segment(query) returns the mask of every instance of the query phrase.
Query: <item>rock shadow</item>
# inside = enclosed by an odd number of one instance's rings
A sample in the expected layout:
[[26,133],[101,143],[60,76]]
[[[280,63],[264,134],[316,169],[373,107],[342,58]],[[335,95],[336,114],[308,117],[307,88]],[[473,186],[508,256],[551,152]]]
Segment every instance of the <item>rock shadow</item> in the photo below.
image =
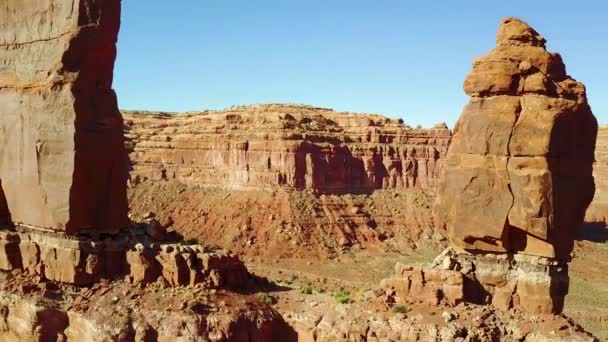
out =
[[0,227],[6,227],[4,226],[12,227],[12,219],[7,200],[2,187],[2,182],[0,179]]
[[605,222],[586,222],[578,227],[577,233],[576,240],[581,241],[589,241],[593,242],[602,243],[608,242],[608,224]]
[[[385,188],[404,188],[416,186],[418,179],[419,166],[415,150],[410,152],[393,150],[392,147],[377,147],[372,150],[370,158],[362,157],[361,151],[353,150],[341,143],[332,143],[328,146],[315,144],[313,139],[307,138],[296,155],[296,162],[295,187],[301,189],[314,189],[321,194],[370,194],[377,190]],[[386,166],[387,155],[391,155],[392,161]],[[435,154],[431,157],[439,160],[439,155]],[[387,142],[382,139],[379,144]]]
[[595,189],[593,174],[593,166],[598,124],[589,106],[585,103],[568,113],[563,113],[556,117],[550,136],[547,160],[551,177],[553,223],[554,227],[552,231],[547,232],[549,241],[553,244],[557,258],[567,259],[574,246],[580,223],[584,222],[585,212],[593,200]]

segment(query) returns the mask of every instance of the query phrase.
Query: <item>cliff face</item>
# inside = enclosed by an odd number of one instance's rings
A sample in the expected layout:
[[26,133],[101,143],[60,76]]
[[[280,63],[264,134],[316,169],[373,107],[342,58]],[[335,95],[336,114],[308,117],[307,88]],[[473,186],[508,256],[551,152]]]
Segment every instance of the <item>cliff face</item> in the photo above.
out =
[[85,230],[117,230],[127,225],[126,180],[122,120],[112,86],[113,70],[120,19],[120,0],[57,0],[25,1],[7,0],[0,6],[0,223],[12,222],[42,228],[76,233]]
[[608,220],[608,125],[600,125],[598,131],[596,147],[594,168],[593,172],[596,190],[594,198],[590,206],[587,211],[586,217],[586,221],[590,222],[597,221],[604,221]]
[[125,112],[127,148],[131,162],[131,182],[135,184],[145,180],[176,179],[188,185],[209,186],[230,189],[255,189],[276,188],[309,189],[324,193],[367,193],[377,189],[399,189],[416,188],[433,190],[440,176],[451,135],[446,125],[438,125],[432,129],[415,129],[404,125],[401,121],[376,115],[359,115],[303,106],[279,105],[261,105],[232,108],[224,111],[176,114]]

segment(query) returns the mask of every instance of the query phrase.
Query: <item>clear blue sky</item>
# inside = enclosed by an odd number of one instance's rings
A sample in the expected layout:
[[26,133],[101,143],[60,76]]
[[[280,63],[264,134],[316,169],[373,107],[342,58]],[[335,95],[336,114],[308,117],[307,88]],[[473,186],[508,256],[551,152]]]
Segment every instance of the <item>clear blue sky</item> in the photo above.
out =
[[498,1],[315,0],[182,0],[171,2],[164,0],[123,0],[123,13],[115,78],[115,85],[121,108],[175,111],[225,108],[234,105],[261,103],[300,103],[358,112],[373,112],[404,119],[407,124],[428,126],[443,121],[452,127],[467,100],[462,90],[463,77],[470,71],[472,58],[490,50],[495,45],[495,33],[500,19],[506,16],[516,16],[528,22],[547,39],[549,50],[561,53],[570,75],[586,84],[591,105],[599,122],[608,123],[608,1],[563,0],[543,1],[522,0]]

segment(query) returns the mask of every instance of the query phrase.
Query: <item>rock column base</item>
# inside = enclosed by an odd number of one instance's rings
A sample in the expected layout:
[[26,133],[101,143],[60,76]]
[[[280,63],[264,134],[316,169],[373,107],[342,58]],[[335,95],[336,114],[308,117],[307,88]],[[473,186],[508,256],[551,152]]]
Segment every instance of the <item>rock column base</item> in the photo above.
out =
[[80,239],[55,233],[47,233],[18,227],[17,230],[0,230],[0,271],[23,271],[38,275],[45,279],[80,286],[86,286],[97,282],[102,278],[112,279],[126,277],[132,282],[142,284],[163,280],[171,286],[190,285],[204,283],[216,287],[238,288],[245,284],[249,275],[243,263],[235,256],[224,250],[216,250],[196,244],[172,243],[157,243],[141,237],[125,235],[100,240]]
[[480,304],[490,304],[501,310],[518,309],[531,314],[556,314],[562,312],[569,285],[567,264],[552,259],[518,254],[473,254],[449,248],[440,254],[429,267],[413,267],[400,264],[396,264],[396,275],[382,281],[381,286],[391,300],[397,302],[424,301],[434,306],[442,302],[452,306],[465,302]]

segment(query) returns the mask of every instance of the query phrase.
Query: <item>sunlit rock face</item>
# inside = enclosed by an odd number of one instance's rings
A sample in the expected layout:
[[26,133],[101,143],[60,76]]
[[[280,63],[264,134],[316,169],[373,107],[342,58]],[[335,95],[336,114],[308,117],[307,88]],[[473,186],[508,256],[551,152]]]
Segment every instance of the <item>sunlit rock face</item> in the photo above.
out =
[[120,0],[47,0],[35,1],[5,0],[0,5],[0,190],[0,221],[9,221],[23,225],[73,233],[88,231],[115,231],[127,225],[126,182],[126,161],[122,132],[122,120],[112,86],[113,71],[120,20]]
[[592,173],[597,123],[588,104],[584,86],[567,75],[560,55],[546,51],[545,40],[527,24],[515,18],[506,18],[500,24],[495,49],[473,61],[473,70],[466,78],[464,88],[470,99],[455,127],[453,141],[448,153],[445,180],[441,187],[438,208],[454,244],[470,251],[495,252],[516,252],[565,260],[572,250],[576,228],[583,220],[586,209],[593,198],[594,184]]

